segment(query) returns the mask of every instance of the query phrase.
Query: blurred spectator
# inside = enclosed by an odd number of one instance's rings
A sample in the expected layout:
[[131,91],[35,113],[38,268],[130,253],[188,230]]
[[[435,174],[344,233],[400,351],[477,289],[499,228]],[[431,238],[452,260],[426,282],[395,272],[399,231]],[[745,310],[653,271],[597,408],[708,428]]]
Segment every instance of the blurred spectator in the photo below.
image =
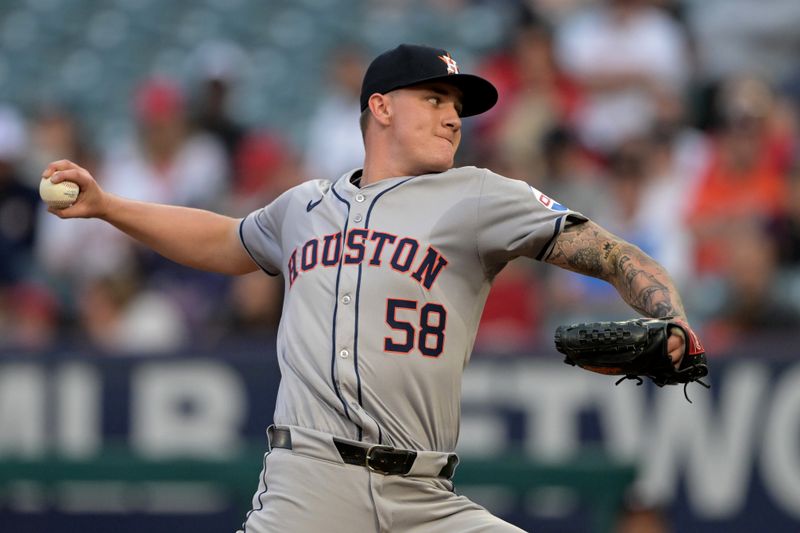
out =
[[[680,288],[694,275],[693,264],[686,259],[691,256],[692,246],[691,232],[686,221],[688,209],[686,198],[693,196],[709,158],[709,148],[706,136],[686,125],[682,99],[664,92],[658,100],[652,131],[639,139],[626,141],[617,152],[617,162],[623,166],[616,168],[616,175],[627,181],[620,174],[639,171],[641,176],[622,186],[630,195],[628,217],[616,230],[644,249],[665,267]],[[626,211],[616,208],[612,211],[618,215]],[[624,199],[625,193],[611,197]]]
[[32,270],[32,249],[34,240],[36,219],[35,214],[40,202],[38,191],[38,174],[32,179],[25,176],[23,172],[23,165],[27,141],[27,127],[23,118],[17,110],[12,107],[0,104],[0,258],[0,285],[12,283],[25,278]]
[[284,140],[271,132],[257,131],[248,135],[241,144],[235,158],[233,187],[229,198],[230,206],[224,211],[232,216],[244,216],[256,209],[268,204],[282,193],[305,179],[299,157]]
[[[61,291],[68,290],[72,291],[80,283],[86,280],[101,276],[109,275],[135,260],[135,252],[133,240],[119,235],[119,231],[102,221],[87,219],[74,219],[63,221],[54,216],[41,207],[39,213],[39,228],[36,235],[35,254],[37,265],[45,276]],[[60,296],[69,298],[71,294],[63,294]]]
[[696,243],[695,261],[699,273],[720,272],[727,261],[722,243],[725,235],[730,233],[732,224],[743,221],[758,221],[764,225],[780,218],[786,206],[787,175],[793,139],[787,136],[787,132],[774,129],[771,117],[775,110],[773,96],[769,88],[763,81],[753,78],[738,78],[727,81],[720,91],[717,103],[720,110],[721,124],[714,140],[710,161],[700,180],[696,195],[692,199],[689,216]]
[[559,127],[548,132],[543,141],[542,149],[545,160],[544,181],[540,188],[563,205],[580,212],[591,218],[600,220],[610,209],[610,195],[604,170],[582,145],[573,131],[568,128]]
[[578,112],[577,123],[580,137],[593,150],[607,152],[617,147],[624,139],[644,134],[649,130],[655,111],[655,98],[663,91],[682,96],[688,82],[689,72],[687,39],[681,27],[665,11],[649,5],[645,0],[603,0],[599,5],[576,14],[559,27],[557,38],[558,57],[565,70],[578,81],[585,93],[585,104]]
[[51,347],[56,339],[56,334],[59,327],[59,303],[47,287],[33,282],[21,282],[6,288],[0,287],[0,346],[4,348],[11,348],[27,350],[41,350]]
[[[605,228],[637,246],[661,263],[659,246],[669,241],[670,233],[679,233],[680,227],[674,227],[675,213],[679,208],[679,198],[665,190],[658,190],[660,184],[655,173],[655,147],[649,138],[634,138],[625,142],[609,158],[609,174],[603,182],[604,190],[594,190],[598,195],[594,200],[587,199],[594,216]],[[576,313],[571,307],[578,308],[580,312],[611,318],[610,312],[624,314],[626,310],[616,291],[610,284],[598,279],[566,272],[557,271],[549,274],[554,283],[548,283],[554,293],[547,298],[554,303],[554,312]],[[664,231],[664,227],[671,227],[669,232]],[[564,201],[562,197],[556,197],[559,202]],[[572,209],[581,209],[571,204]]]
[[507,265],[494,281],[483,311],[476,339],[475,347],[479,352],[487,354],[517,354],[536,343],[539,339],[542,310],[539,304],[542,291],[531,264],[517,261]]
[[[660,238],[666,237],[660,223],[671,221],[669,216],[666,221],[657,219],[652,222],[655,228],[651,226],[651,217],[656,214],[647,209],[643,209],[642,201],[647,189],[654,179],[654,163],[655,147],[648,137],[627,139],[609,158],[609,185],[613,202],[611,210],[603,216],[603,223],[606,228],[641,248],[647,253],[652,256]],[[656,200],[655,205],[650,207],[660,208],[659,202],[673,208],[677,207],[673,198],[668,197]]]
[[77,117],[64,106],[48,104],[40,108],[33,118],[30,128],[30,142],[27,147],[26,162],[29,175],[35,176],[37,180],[43,169],[52,161],[67,158],[86,168],[91,172],[95,171],[96,161],[95,153],[86,142],[86,137],[80,127]]
[[776,284],[778,268],[778,254],[775,244],[762,226],[756,221],[729,221],[728,231],[722,243],[726,260],[722,274],[721,297],[713,298],[718,304],[706,326],[709,343],[723,349],[760,331],[773,331],[777,330],[792,331],[800,324],[800,314],[797,307],[790,304],[780,292],[780,285]]
[[[559,202],[583,213],[640,248],[665,266],[679,286],[684,286],[693,275],[692,264],[686,258],[691,254],[691,234],[685,220],[686,198],[691,195],[707,158],[707,144],[703,136],[683,125],[680,101],[665,101],[660,105],[654,130],[647,135],[626,140],[608,159],[608,175],[598,174],[598,168],[584,152],[577,140],[566,131],[555,130],[547,139],[548,167],[552,182],[546,188]],[[568,313],[575,320],[573,306],[587,314],[596,313],[609,318],[623,316],[625,312],[614,290],[606,283],[587,277],[557,271],[546,273],[552,279],[546,286],[552,290],[547,296],[553,314]]]
[[[69,300],[73,297],[70,292],[87,279],[111,274],[133,261],[132,241],[102,221],[78,219],[63,221],[48,213],[45,206],[40,203],[35,241],[35,258],[42,272],[52,283],[62,300]],[[78,119],[65,108],[46,107],[42,109],[36,116],[31,126],[32,134],[28,154],[28,165],[37,177],[50,161],[67,158],[93,172],[97,164],[94,152],[86,145],[81,135]]]
[[800,22],[800,3],[795,0],[770,0],[767,5],[761,0],[703,0],[684,3],[688,22],[695,40],[698,52],[700,81],[705,82],[728,78],[742,72],[751,72],[774,82],[786,77],[797,68],[797,51],[800,46],[800,34],[796,30]]
[[[543,142],[543,151],[546,163],[545,180],[539,188],[560,203],[604,224],[607,216],[613,209],[612,193],[604,170],[585,148],[571,129],[558,126],[547,134]],[[539,275],[546,277],[546,282],[542,283],[543,298],[547,303],[547,313],[543,318],[544,327],[549,333],[555,325],[583,318],[589,318],[610,301],[619,300],[615,292],[604,282],[559,269],[543,269]],[[574,313],[579,310],[583,315],[579,317]]]
[[677,282],[685,280],[691,271],[687,266],[685,259],[690,252],[690,236],[684,220],[686,193],[693,176],[678,174],[671,143],[666,138],[659,136],[651,136],[626,141],[611,157],[611,195],[615,202],[611,212],[603,218],[607,228],[641,248],[665,267]]
[[79,324],[88,341],[93,347],[109,353],[125,352],[132,353],[160,353],[178,349],[189,341],[190,335],[180,309],[167,297],[152,290],[145,290],[136,276],[130,273],[120,272],[115,275],[88,281],[79,291]]
[[[222,144],[208,133],[192,132],[189,125],[184,94],[177,82],[164,78],[156,78],[145,81],[135,94],[134,107],[138,136],[111,149],[98,173],[106,191],[129,198],[153,202],[213,209],[217,209],[224,205],[229,188],[228,161]],[[202,333],[204,324],[215,311],[213,302],[223,294],[228,281],[225,277],[185,268],[137,245],[140,266],[147,277],[149,287],[164,290],[180,306],[191,325]]]
[[324,96],[310,118],[307,143],[305,151],[305,167],[310,178],[321,179],[335,179],[345,172],[362,166],[364,159],[364,147],[359,125],[360,109],[359,99],[361,82],[366,68],[362,50],[354,45],[348,44],[334,48],[327,63],[329,82],[323,91]]
[[233,117],[232,101],[236,88],[248,66],[247,54],[238,45],[227,41],[211,41],[199,45],[190,58],[189,67],[193,74],[193,82],[192,123],[197,130],[211,134],[225,147],[229,162],[233,161],[239,145],[246,132],[246,128]]
[[136,92],[134,106],[138,135],[137,139],[125,141],[110,150],[99,173],[108,191],[133,199],[206,208],[217,207],[227,189],[228,165],[224,148],[214,137],[204,133],[192,133],[189,127],[184,93],[176,82],[162,77],[145,81]]
[[502,96],[498,106],[482,122],[481,135],[487,137],[498,153],[511,167],[510,176],[527,176],[530,182],[536,186],[543,173],[545,164],[542,151],[543,140],[547,133],[559,124],[570,124],[579,98],[578,90],[574,83],[564,75],[555,63],[551,30],[543,22],[533,20],[520,25],[508,51],[489,58],[481,68],[482,74],[495,83]]
[[243,276],[239,276],[234,279],[226,301],[227,316],[223,317],[227,330],[247,337],[262,336],[267,332],[273,332],[277,330],[282,308],[283,296],[283,278],[268,276],[260,271]]
[[786,199],[786,209],[782,217],[777,220],[773,228],[773,234],[777,244],[780,264],[785,267],[797,269],[800,277],[800,174],[795,169],[788,182],[788,191]]

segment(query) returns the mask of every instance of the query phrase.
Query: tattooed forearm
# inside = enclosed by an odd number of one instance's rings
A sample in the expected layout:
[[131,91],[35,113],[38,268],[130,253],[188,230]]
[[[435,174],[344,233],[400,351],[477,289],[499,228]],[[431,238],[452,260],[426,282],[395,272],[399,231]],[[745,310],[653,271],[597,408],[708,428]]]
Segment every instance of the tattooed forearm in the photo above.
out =
[[588,248],[584,248],[576,251],[574,255],[568,258],[569,263],[576,269],[591,276],[598,277],[602,276],[603,270],[603,265],[601,255],[598,250]]
[[607,262],[609,250],[604,246],[597,246],[600,239],[600,228],[589,222],[567,226],[558,237],[550,254],[546,260],[551,263],[580,273],[596,277],[603,277],[604,271],[603,265]]
[[618,274],[607,280],[615,285],[626,302],[644,315],[653,317],[680,316],[684,315],[678,294],[663,268],[636,247],[625,243],[618,247],[619,254],[613,254],[608,258],[614,261],[612,272]]
[[605,280],[614,285],[625,302],[645,316],[655,317],[676,316],[685,318],[685,313],[678,293],[670,277],[662,267],[638,248],[618,238],[592,222],[570,225],[561,233],[547,261],[551,263],[576,272]]

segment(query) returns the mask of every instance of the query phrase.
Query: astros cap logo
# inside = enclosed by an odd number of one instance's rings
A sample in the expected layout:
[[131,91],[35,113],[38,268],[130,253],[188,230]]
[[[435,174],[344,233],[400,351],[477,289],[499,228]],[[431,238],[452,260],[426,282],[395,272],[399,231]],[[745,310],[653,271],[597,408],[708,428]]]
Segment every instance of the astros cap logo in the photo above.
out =
[[450,53],[445,53],[445,55],[436,56],[440,59],[446,64],[447,68],[447,74],[459,74],[458,66],[456,62],[449,54]]

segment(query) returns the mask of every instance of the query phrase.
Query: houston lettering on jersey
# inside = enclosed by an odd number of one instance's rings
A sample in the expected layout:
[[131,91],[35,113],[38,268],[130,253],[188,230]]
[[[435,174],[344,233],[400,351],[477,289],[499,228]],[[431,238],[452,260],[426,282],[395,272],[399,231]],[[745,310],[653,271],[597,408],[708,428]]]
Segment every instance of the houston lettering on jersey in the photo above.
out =
[[288,277],[291,288],[299,275],[318,267],[332,267],[339,264],[340,256],[343,265],[357,265],[364,264],[375,267],[387,267],[401,273],[407,273],[425,288],[430,289],[448,262],[442,254],[430,245],[424,250],[416,239],[368,229],[356,228],[348,231],[343,243],[342,233],[336,233],[317,238],[311,239],[301,246],[293,250],[287,265]]

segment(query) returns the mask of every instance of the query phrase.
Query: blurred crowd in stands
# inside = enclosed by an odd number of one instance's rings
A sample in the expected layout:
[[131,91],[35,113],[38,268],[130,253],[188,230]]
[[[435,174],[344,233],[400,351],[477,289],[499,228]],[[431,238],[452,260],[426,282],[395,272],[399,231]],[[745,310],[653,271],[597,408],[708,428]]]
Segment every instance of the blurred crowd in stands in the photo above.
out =
[[[526,182],[642,248],[669,269],[681,290],[690,319],[714,356],[744,336],[796,328],[800,320],[800,174],[798,170],[798,106],[800,102],[800,4],[795,0],[774,0],[767,11],[758,0],[505,0],[495,5],[518,15],[500,45],[481,51],[472,67],[495,83],[502,97],[488,114],[464,122],[465,133],[458,164],[481,166]],[[363,71],[374,51],[344,38],[326,59],[326,96],[309,105],[304,145],[297,146],[272,124],[244,125],[228,111],[237,79],[231,54],[248,54],[238,46],[208,48],[200,61],[202,75],[190,80],[159,76],[141,80],[130,104],[135,136],[98,141],[86,132],[81,116],[67,106],[47,105],[25,109],[13,102],[0,102],[0,347],[36,351],[68,343],[108,352],[158,353],[193,345],[210,345],[226,338],[275,334],[282,304],[283,281],[258,272],[234,279],[183,268],[151,253],[102,221],[61,220],[45,211],[37,192],[41,172],[50,160],[69,158],[90,170],[106,190],[131,198],[206,208],[239,218],[269,202],[287,188],[311,178],[333,179],[360,165],[364,153],[358,123],[358,95]],[[555,324],[576,320],[628,318],[634,315],[609,285],[527,260],[517,260],[500,273],[488,301],[477,343],[480,353],[518,353],[549,345]],[[443,16],[476,0],[426,0]],[[392,10],[417,9],[420,2],[397,1]]]

